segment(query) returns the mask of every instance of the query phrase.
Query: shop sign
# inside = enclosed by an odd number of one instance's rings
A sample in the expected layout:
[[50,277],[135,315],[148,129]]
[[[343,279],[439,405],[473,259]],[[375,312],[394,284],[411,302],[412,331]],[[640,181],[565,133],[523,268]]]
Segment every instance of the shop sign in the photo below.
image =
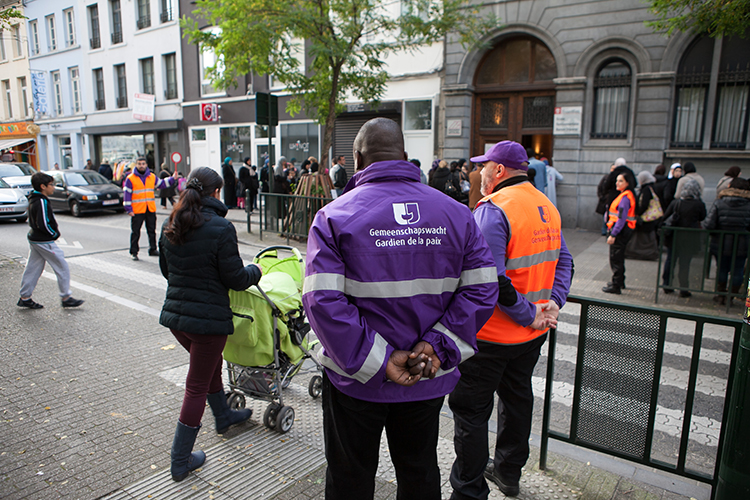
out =
[[137,120],[144,121],[153,122],[154,118],[155,96],[150,94],[135,93],[133,103],[133,118]]
[[555,107],[554,114],[554,124],[553,135],[573,135],[580,136],[581,132],[582,114],[582,107],[578,106],[571,107]]
[[0,123],[0,136],[5,137],[17,137],[21,136],[34,135],[26,128],[32,123],[26,122],[17,122],[13,123]]
[[32,91],[32,97],[34,105],[34,110],[37,115],[44,115],[48,113],[48,101],[45,77],[45,73],[40,71],[33,71],[29,74],[31,75]]
[[213,103],[200,103],[200,121],[218,122],[218,108],[217,104]]

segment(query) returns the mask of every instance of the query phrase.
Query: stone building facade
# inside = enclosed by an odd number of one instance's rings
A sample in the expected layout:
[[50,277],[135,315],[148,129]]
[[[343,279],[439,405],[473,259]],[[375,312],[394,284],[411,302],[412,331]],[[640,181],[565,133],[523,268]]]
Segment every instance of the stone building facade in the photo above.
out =
[[692,161],[706,181],[704,200],[709,206],[716,194],[713,188],[729,166],[740,165],[744,176],[750,175],[750,151],[748,147],[748,97],[750,86],[750,41],[738,39],[714,39],[679,33],[671,37],[655,32],[644,23],[653,18],[642,0],[579,1],[517,0],[482,3],[484,12],[492,12],[501,19],[502,27],[483,35],[484,47],[468,51],[455,41],[447,40],[439,121],[439,157],[456,158],[480,154],[499,140],[514,139],[549,159],[565,178],[558,188],[558,204],[565,226],[598,230],[602,219],[595,213],[597,184],[616,158],[623,156],[634,171],[653,171],[657,164]]

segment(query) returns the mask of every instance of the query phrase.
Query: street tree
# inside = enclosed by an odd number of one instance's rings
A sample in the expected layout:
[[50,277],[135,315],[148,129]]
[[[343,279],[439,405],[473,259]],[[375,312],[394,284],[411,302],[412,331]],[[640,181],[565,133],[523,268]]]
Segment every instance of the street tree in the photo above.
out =
[[648,10],[658,18],[654,21],[650,21],[646,24],[658,31],[664,31],[670,36],[676,31],[700,34],[707,34],[713,37],[738,35],[736,36],[747,37],[749,33],[750,23],[750,0],[649,0],[650,6]]
[[[304,109],[311,118],[324,126],[321,167],[328,165],[328,151],[332,141],[335,118],[343,109],[343,103],[347,97],[375,105],[383,96],[387,81],[386,57],[395,53],[419,53],[420,48],[441,41],[447,36],[454,37],[466,47],[471,46],[498,23],[492,15],[481,16],[470,0],[404,0],[387,3],[380,0],[197,0],[192,19],[184,16],[181,23],[191,42],[215,52],[217,62],[208,72],[215,85],[221,88],[236,86],[236,76],[252,73],[272,76],[274,81],[283,84],[291,95],[286,110],[293,116]],[[202,30],[198,19],[215,28]]]
[[0,11],[0,28],[7,27],[23,19],[27,19],[16,8],[12,7],[7,9]]

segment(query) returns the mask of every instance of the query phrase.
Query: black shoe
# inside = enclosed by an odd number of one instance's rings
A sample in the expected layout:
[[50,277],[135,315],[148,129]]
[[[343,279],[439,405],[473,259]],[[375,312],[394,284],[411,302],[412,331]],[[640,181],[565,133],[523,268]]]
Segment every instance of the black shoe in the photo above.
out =
[[70,308],[77,307],[83,304],[85,300],[79,299],[74,299],[72,296],[62,301],[62,307],[66,308]]
[[[607,282],[607,286],[609,287],[610,286],[614,286],[613,283],[614,282]],[[620,288],[622,289],[626,289],[625,283],[624,282]]]
[[518,481],[512,481],[502,478],[495,469],[493,460],[490,458],[484,472],[484,477],[489,480],[490,480],[496,484],[502,493],[509,497],[514,497],[518,495],[520,490]]
[[670,288],[665,288],[664,291],[665,294],[670,294],[674,293],[674,289]]
[[621,288],[612,284],[602,287],[602,291],[605,293],[617,294],[621,294]]
[[159,252],[154,250],[155,251],[149,250],[148,255],[151,256],[159,256]]
[[44,306],[36,302],[30,298],[26,299],[19,298],[18,302],[17,303],[18,306],[27,308],[32,309],[40,309],[44,307]]
[[139,259],[137,254],[131,254],[131,259],[134,261],[138,261]]
[[691,292],[684,290],[679,292],[679,296],[683,298],[691,297],[692,296]]

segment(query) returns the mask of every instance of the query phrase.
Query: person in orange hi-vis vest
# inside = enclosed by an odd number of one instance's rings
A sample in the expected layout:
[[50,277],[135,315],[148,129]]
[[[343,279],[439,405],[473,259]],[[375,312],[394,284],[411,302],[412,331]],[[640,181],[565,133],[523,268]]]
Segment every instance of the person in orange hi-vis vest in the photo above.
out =
[[[450,477],[453,492],[451,499],[487,499],[490,491],[485,478],[493,481],[507,497],[518,495],[521,470],[528,458],[533,404],[531,377],[549,328],[556,325],[559,309],[566,303],[573,272],[573,260],[562,235],[560,214],[550,200],[528,180],[528,157],[522,145],[512,141],[504,141],[494,145],[485,155],[471,158],[472,162],[484,164],[481,174],[481,191],[484,196],[472,214],[493,254],[498,274],[499,294],[492,316],[477,334],[478,354],[458,365],[462,376],[448,400],[454,416],[454,440],[456,455]],[[495,392],[499,395],[497,437],[493,459],[488,456],[488,422],[492,415]]]
[[133,261],[139,260],[138,255],[141,228],[145,220],[149,243],[149,256],[158,256],[155,231],[156,227],[156,216],[155,189],[166,189],[176,184],[178,172],[175,168],[174,175],[160,180],[148,167],[146,157],[141,157],[136,160],[136,168],[126,179],[123,185],[124,197],[123,203],[125,208],[131,216],[130,254]]
[[602,288],[604,293],[620,294],[625,285],[625,250],[636,226],[636,216],[635,212],[636,204],[635,197],[633,193],[636,183],[635,179],[629,173],[625,172],[618,175],[616,179],[616,189],[620,193],[609,206],[609,218],[607,224],[609,234],[607,240],[610,247],[610,264],[613,274],[612,281]]

